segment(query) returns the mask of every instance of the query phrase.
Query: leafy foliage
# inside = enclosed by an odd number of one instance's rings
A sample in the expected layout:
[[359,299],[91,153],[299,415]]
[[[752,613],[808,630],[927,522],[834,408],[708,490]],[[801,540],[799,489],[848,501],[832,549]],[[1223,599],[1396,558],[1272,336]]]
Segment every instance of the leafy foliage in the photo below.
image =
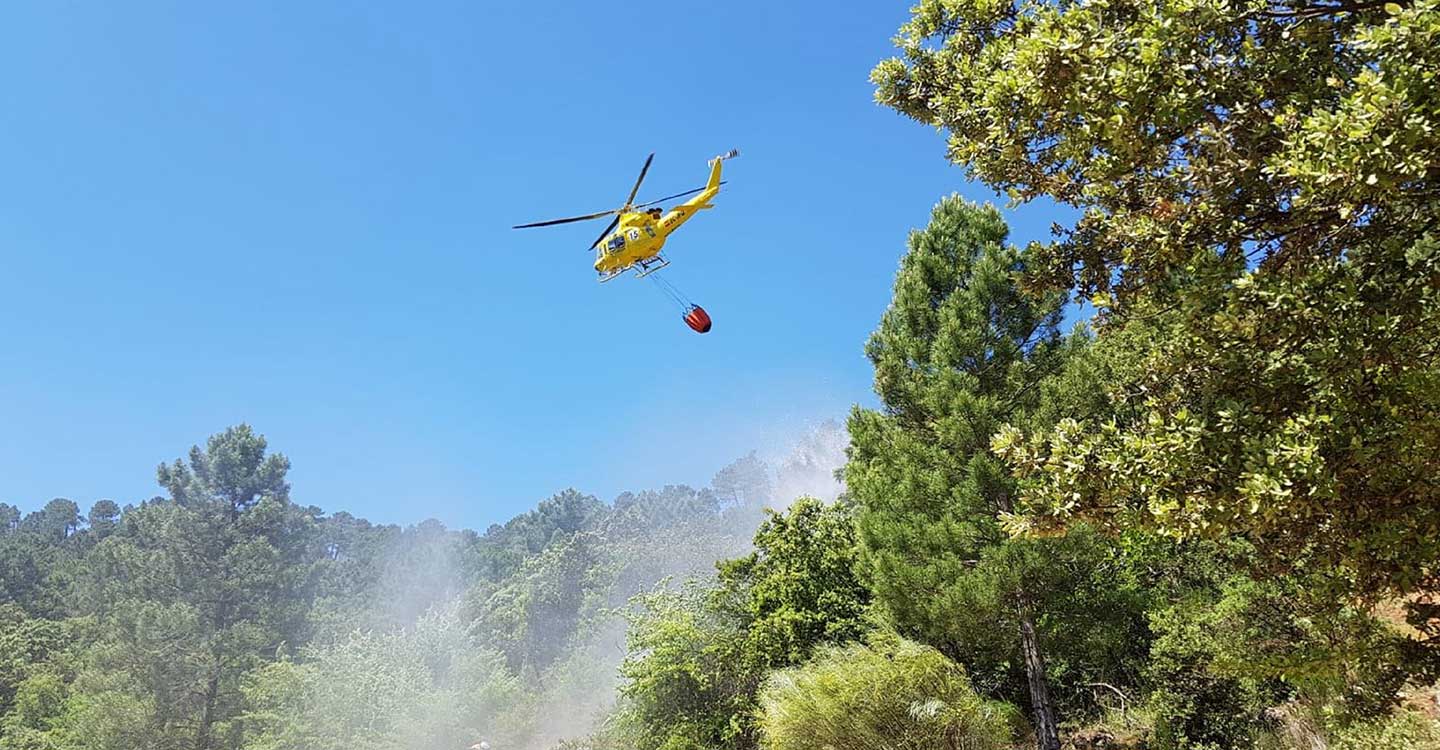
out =
[[465,747],[482,737],[497,743],[513,743],[527,726],[526,694],[519,680],[506,669],[502,655],[474,641],[453,608],[424,614],[410,629],[386,633],[356,632],[335,643],[306,650],[303,662],[277,661],[253,673],[244,687],[252,709],[245,716],[251,735],[244,746],[249,750],[277,750],[301,747],[313,750],[387,750],[416,747]]
[[1250,745],[1266,724],[1265,709],[1289,697],[1282,685],[1263,682],[1245,674],[1236,675],[1219,668],[1220,652],[1226,650],[1224,631],[1216,631],[1208,617],[1211,612],[1204,601],[1186,601],[1152,614],[1152,625],[1157,636],[1152,648],[1147,674],[1155,687],[1149,699],[1157,721],[1156,743],[1161,748],[1215,750]]
[[1068,287],[1073,280],[1085,294],[1113,289],[1117,300],[1173,290],[1176,277],[1233,276],[1243,269],[1246,254],[1300,267],[1391,236],[1413,237],[1433,222],[1440,98],[1435,85],[1435,3],[1342,2],[1323,5],[1263,0],[1117,0],[1077,3],[924,0],[897,37],[904,56],[882,62],[873,73],[878,100],[911,117],[949,131],[949,156],[982,181],[1025,201],[1044,195],[1081,208],[1085,215],[1057,246],[1040,249],[1034,259],[1041,277]]
[[[1066,419],[1053,431],[1028,441],[1018,429],[1003,434],[996,444],[1026,478],[1018,528],[1041,528],[1079,515],[1119,526],[1142,523],[1175,536],[1243,533],[1272,559],[1296,571],[1330,569],[1343,590],[1385,595],[1433,588],[1440,517],[1435,500],[1436,448],[1440,446],[1440,374],[1431,351],[1440,333],[1440,294],[1430,281],[1440,270],[1436,243],[1427,240],[1410,247],[1407,254],[1366,248],[1304,276],[1255,275],[1243,277],[1228,302],[1214,306],[1195,324],[1174,313],[1132,328],[1103,344],[1115,370],[1124,374],[1106,419]],[[1161,342],[1142,352],[1128,346],[1131,336]]]
[[643,750],[687,748],[754,748],[757,742],[753,716],[757,691],[768,669],[800,663],[819,645],[853,639],[865,628],[863,614],[868,595],[854,576],[855,551],[848,508],[801,497],[786,513],[769,512],[756,534],[753,554],[721,563],[713,585],[692,581],[677,591],[663,587],[638,597],[630,613],[620,719],[621,733]]
[[719,601],[718,593],[693,583],[678,591],[659,590],[638,597],[627,634],[627,658],[620,671],[623,677],[621,721],[624,733],[642,750],[678,750],[682,748],[753,748],[754,735],[744,721],[761,677],[744,660],[744,622],[733,603]]
[[865,630],[864,616],[870,593],[856,580],[853,520],[848,505],[826,506],[814,498],[798,498],[785,513],[769,511],[754,535],[755,551],[744,557],[720,563],[718,581],[740,598],[747,631],[744,647],[747,660],[761,669],[794,664],[804,661],[817,643],[853,641]]
[[482,588],[472,593],[485,595],[484,601],[475,604],[474,630],[505,654],[512,669],[531,674],[546,669],[574,646],[568,640],[585,616],[594,614],[598,603],[592,599],[607,588],[609,570],[601,559],[600,541],[595,534],[587,532],[560,539],[523,564],[497,591],[487,592]]
[[[1053,244],[1029,248],[1024,277],[1035,292],[1077,291],[1099,308],[1096,371],[1103,374],[1104,402],[1070,410],[1052,424],[1014,424],[998,433],[993,447],[1022,479],[1008,531],[1043,535],[1085,520],[1113,532],[1141,529],[1176,538],[1248,539],[1253,576],[1286,576],[1309,594],[1295,603],[1341,633],[1361,610],[1404,596],[1419,634],[1404,661],[1412,678],[1433,678],[1440,624],[1425,599],[1440,588],[1440,485],[1440,361],[1440,264],[1436,235],[1440,125],[1440,14],[1434,1],[1308,3],[1261,0],[1128,0],[1074,3],[927,0],[919,4],[898,38],[904,57],[883,62],[873,73],[880,102],[949,132],[950,156],[979,179],[1021,201],[1045,197],[1079,208],[1083,216]],[[1333,649],[1301,649],[1313,663],[1289,673],[1330,670],[1351,647],[1335,641]]]
[[61,657],[70,640],[66,625],[58,621],[28,616],[19,606],[12,603],[0,605],[0,718],[0,738],[0,748],[24,747],[22,740],[9,738],[29,734],[31,743],[49,727],[49,720],[61,710],[56,696],[64,696],[63,683],[56,674],[52,661]]
[[[0,507],[0,560],[6,563],[0,610],[0,749],[151,748],[409,747],[490,739],[498,745],[540,747],[589,731],[613,704],[616,656],[625,632],[613,609],[666,574],[693,575],[749,548],[773,472],[752,453],[716,476],[730,496],[678,486],[621,495],[613,505],[569,490],[483,535],[447,529],[433,520],[403,529],[296,505],[289,499],[288,462],[244,425],[220,433],[157,473],[169,496],[122,509],[112,501],[97,501],[87,518],[62,498],[24,517],[11,506]],[[768,595],[749,610],[769,619],[773,647],[808,654],[806,641],[854,631],[826,618],[858,617],[864,592],[853,580],[849,516],[806,500],[803,513],[772,516],[759,552],[735,563],[730,580],[738,591],[764,579]],[[821,577],[815,586],[801,580],[811,565]],[[782,579],[800,584],[794,596],[787,595]]]

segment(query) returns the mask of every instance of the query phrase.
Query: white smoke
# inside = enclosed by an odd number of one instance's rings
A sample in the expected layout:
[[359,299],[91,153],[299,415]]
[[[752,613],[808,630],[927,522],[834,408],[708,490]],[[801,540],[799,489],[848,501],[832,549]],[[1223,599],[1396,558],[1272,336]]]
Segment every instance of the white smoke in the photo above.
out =
[[774,481],[771,497],[771,506],[777,509],[785,508],[798,497],[809,496],[828,502],[834,502],[844,490],[843,482],[837,477],[838,471],[844,466],[849,439],[847,430],[835,420],[828,420],[810,428],[789,446],[788,452],[772,461]]
[[[694,575],[712,576],[716,561],[745,555],[752,550],[751,537],[762,518],[761,507],[782,510],[804,495],[833,503],[845,489],[836,474],[845,462],[849,435],[842,424],[829,419],[789,436],[774,451],[745,455],[718,471],[710,487],[723,502],[732,504],[721,526],[694,530],[687,545],[667,544],[664,539],[638,540],[620,579],[622,597],[635,590],[645,590],[664,577],[677,582]],[[543,718],[537,732],[521,750],[549,750],[564,740],[577,740],[595,731],[614,705],[619,687],[618,668],[624,655],[625,627],[624,619],[614,615],[606,620],[556,668],[536,715]]]
[[[505,704],[515,716],[485,714],[485,721],[528,725],[526,729],[485,733],[494,750],[550,750],[593,734],[613,709],[620,685],[619,666],[625,654],[625,621],[616,611],[634,592],[648,590],[664,578],[677,582],[693,576],[712,577],[716,561],[750,553],[753,533],[764,516],[760,509],[786,510],[797,498],[807,496],[834,503],[844,488],[836,473],[845,464],[848,435],[843,425],[832,419],[797,430],[772,443],[773,448],[748,454],[722,468],[709,484],[722,505],[718,516],[685,520],[661,528],[597,529],[617,562],[603,608],[574,635],[563,656],[542,674],[514,675],[515,686],[531,692],[524,706]],[[462,577],[455,538],[436,522],[430,522],[398,532],[388,546],[379,595],[360,623],[388,634],[395,643],[405,644],[417,634],[413,623],[436,604],[458,613],[458,583]],[[468,705],[455,720],[473,727],[480,719],[477,707]],[[668,488],[680,499],[697,491]],[[472,645],[488,654],[490,645],[480,639]]]

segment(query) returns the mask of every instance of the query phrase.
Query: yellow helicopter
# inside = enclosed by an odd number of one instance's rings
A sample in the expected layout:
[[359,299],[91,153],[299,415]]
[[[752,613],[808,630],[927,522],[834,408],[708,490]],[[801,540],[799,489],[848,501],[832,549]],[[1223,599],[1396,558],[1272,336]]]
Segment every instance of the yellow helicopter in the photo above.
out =
[[[642,278],[668,265],[668,261],[661,252],[669,236],[699,210],[712,208],[711,200],[717,195],[722,184],[721,169],[723,161],[740,155],[737,149],[709,160],[710,175],[706,186],[640,204],[633,202],[653,160],[654,152],[647,158],[626,202],[618,208],[581,216],[519,225],[515,229],[548,226],[596,219],[611,215],[615,217],[588,249],[596,250],[595,268],[601,282],[608,281],[636,267],[636,278]],[[689,195],[695,196],[666,212],[655,205]]]

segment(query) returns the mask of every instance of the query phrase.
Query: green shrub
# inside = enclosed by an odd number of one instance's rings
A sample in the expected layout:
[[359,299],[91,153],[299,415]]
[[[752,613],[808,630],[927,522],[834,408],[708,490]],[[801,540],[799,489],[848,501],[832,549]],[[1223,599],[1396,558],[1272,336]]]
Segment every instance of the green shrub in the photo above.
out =
[[872,636],[867,642],[822,648],[813,660],[802,666],[773,673],[761,690],[759,723],[764,747],[770,750],[871,750],[882,747],[898,750],[988,750],[1002,748],[1023,729],[1023,721],[1014,706],[987,701],[976,694],[962,668],[932,648],[889,634]]
[[1225,673],[1215,668],[1223,634],[1217,633],[1203,617],[1205,606],[1197,601],[1161,609],[1151,614],[1151,626],[1156,638],[1152,645],[1147,675],[1152,685],[1149,706],[1155,717],[1155,745],[1158,750],[1227,750],[1251,747],[1255,736],[1267,726],[1266,707],[1279,702],[1273,691],[1255,680]]
[[1330,745],[1331,750],[1390,750],[1404,747],[1408,750],[1440,750],[1440,724],[1416,711],[1403,709],[1384,719],[1354,724],[1338,732]]
[[1341,723],[1345,713],[1336,711],[1334,704],[1323,705],[1301,702],[1292,702],[1272,709],[1269,713],[1276,718],[1276,726],[1259,737],[1255,745],[1256,750],[1311,750],[1316,747],[1332,750],[1440,750],[1440,723],[1411,708],[1401,708],[1383,717]]

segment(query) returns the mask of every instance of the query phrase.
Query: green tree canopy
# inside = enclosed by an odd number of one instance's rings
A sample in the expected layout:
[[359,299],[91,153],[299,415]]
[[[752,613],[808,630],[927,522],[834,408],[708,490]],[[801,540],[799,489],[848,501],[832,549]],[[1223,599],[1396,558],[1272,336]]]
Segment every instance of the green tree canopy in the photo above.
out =
[[879,101],[949,134],[949,156],[979,179],[1024,201],[1043,195],[1080,208],[1085,215],[1060,244],[1035,253],[1035,272],[1068,288],[1073,279],[1087,293],[1114,289],[1119,299],[1173,288],[1175,277],[1219,272],[1230,277],[1244,269],[1247,256],[1299,270],[1384,238],[1419,236],[1434,227],[1440,178],[1440,95],[1433,75],[1440,62],[1435,1],[1314,3],[1297,0],[1111,0],[1096,2],[922,0],[896,40],[904,55],[881,63],[873,73]]
[[755,551],[749,555],[719,564],[719,579],[722,585],[743,593],[742,605],[747,623],[745,654],[759,668],[769,668],[801,663],[818,643],[853,641],[866,629],[863,618],[870,594],[856,578],[856,551],[852,516],[848,505],[827,506],[812,497],[798,498],[784,513],[769,511],[754,535]]
[[692,581],[677,591],[663,587],[637,597],[630,612],[620,718],[622,729],[642,750],[720,748],[744,750],[757,746],[754,716],[756,691],[768,670],[803,662],[819,644],[843,642],[859,635],[868,594],[854,576],[855,550],[848,508],[802,497],[783,513],[770,512],[754,537],[755,551],[748,556],[720,563],[716,582]]
[[267,454],[265,439],[243,425],[210,437],[204,449],[192,448],[188,462],[161,466],[157,477],[172,495],[125,513],[119,530],[100,543],[88,558],[84,576],[78,583],[78,604],[103,619],[102,636],[88,653],[74,687],[76,712],[69,720],[74,735],[96,748],[124,747],[142,737],[154,747],[185,747],[200,750],[237,746],[241,733],[234,721],[242,711],[241,676],[274,656],[282,644],[305,641],[309,605],[313,517],[290,503],[285,475],[289,463],[281,454]]
[[[1053,429],[1016,426],[996,446],[1024,478],[1012,531],[1044,531],[1087,517],[1114,528],[1138,525],[1176,536],[1247,536],[1269,569],[1321,574],[1338,597],[1374,599],[1440,588],[1440,346],[1440,259],[1436,232],[1440,206],[1440,14],[1434,1],[1309,3],[1289,0],[1107,0],[1079,3],[924,0],[900,33],[902,57],[883,62],[874,71],[878,100],[949,133],[949,155],[982,181],[1023,201],[1043,196],[1079,208],[1083,216],[1052,245],[1031,248],[1027,275],[1035,289],[1076,289],[1101,307],[1099,344],[1109,377],[1104,408],[1075,411]],[[1435,642],[1436,620],[1418,609],[1413,614]]]
[[1061,298],[1022,295],[1015,280],[1024,267],[1021,251],[1005,244],[1007,229],[998,212],[952,196],[935,205],[929,225],[912,233],[895,282],[893,300],[867,346],[882,410],[855,409],[849,423],[852,442],[846,473],[848,491],[858,505],[857,520],[865,578],[897,629],[968,666],[983,691],[1032,706],[1043,748],[1059,746],[1052,696],[1058,683],[1062,701],[1084,694],[1076,688],[1085,680],[1130,681],[1128,661],[1143,651],[1142,600],[1117,572],[1122,562],[1091,534],[1077,533],[1063,540],[1011,540],[1001,520],[1015,509],[1016,482],[991,447],[992,438],[1006,423],[1042,425],[1067,408],[1097,400],[1098,391],[1081,358],[1088,339],[1059,335]]
[[97,542],[112,534],[118,526],[122,510],[118,504],[108,499],[101,499],[94,503],[86,517],[88,528],[93,540]]
[[895,282],[893,301],[865,349],[875,368],[875,385],[883,410],[856,409],[850,418],[851,454],[846,470],[847,489],[858,504],[859,539],[869,584],[906,631],[957,656],[970,634],[954,631],[955,618],[975,611],[975,591],[965,585],[985,550],[1007,540],[997,518],[1013,503],[1013,481],[989,448],[992,435],[1008,420],[1021,419],[1040,404],[1039,380],[1060,366],[1059,299],[1039,304],[1017,292],[1013,279],[1021,264],[1018,251],[1004,244],[1008,231],[997,210],[978,207],[952,196],[936,205],[926,229],[912,233]]

